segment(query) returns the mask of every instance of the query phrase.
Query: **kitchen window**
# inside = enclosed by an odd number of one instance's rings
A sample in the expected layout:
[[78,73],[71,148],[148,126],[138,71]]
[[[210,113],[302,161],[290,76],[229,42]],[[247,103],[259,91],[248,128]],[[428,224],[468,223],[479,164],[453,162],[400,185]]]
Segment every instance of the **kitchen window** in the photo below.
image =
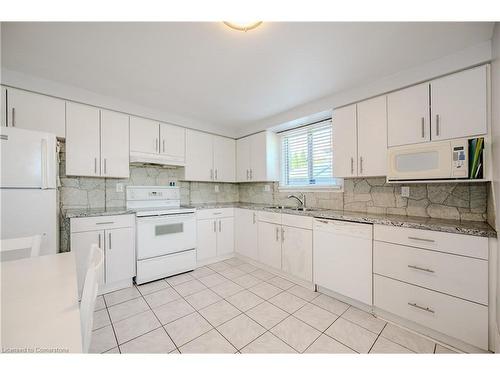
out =
[[284,190],[333,189],[340,189],[342,186],[342,179],[333,178],[332,147],[332,121],[329,119],[324,121],[292,130],[288,131],[282,133],[281,144],[282,155],[281,158],[281,168],[282,174],[280,188]]

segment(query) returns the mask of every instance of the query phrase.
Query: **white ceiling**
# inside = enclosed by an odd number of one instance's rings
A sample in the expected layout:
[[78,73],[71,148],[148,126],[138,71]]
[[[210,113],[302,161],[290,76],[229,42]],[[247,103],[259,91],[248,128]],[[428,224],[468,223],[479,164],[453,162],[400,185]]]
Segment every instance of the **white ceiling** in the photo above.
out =
[[22,73],[74,86],[97,93],[206,123],[237,130],[310,101],[364,84],[447,55],[491,38],[494,23],[264,23],[261,27],[247,33],[237,32],[226,27],[221,23],[2,23],[2,67]]

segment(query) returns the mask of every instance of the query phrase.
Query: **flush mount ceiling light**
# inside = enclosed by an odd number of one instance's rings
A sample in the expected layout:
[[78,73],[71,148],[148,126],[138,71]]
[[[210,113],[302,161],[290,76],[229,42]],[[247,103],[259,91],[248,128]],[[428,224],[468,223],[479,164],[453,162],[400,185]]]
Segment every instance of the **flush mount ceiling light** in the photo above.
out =
[[224,24],[229,27],[235,30],[247,32],[247,31],[252,30],[256,28],[263,23],[261,22],[263,21],[251,22],[231,22],[223,21]]

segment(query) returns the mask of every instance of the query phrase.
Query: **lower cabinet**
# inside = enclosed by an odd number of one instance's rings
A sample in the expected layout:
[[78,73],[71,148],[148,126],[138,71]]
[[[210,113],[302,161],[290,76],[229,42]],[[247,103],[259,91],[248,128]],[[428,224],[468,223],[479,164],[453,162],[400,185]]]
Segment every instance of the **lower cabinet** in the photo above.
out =
[[283,226],[282,229],[282,270],[294,276],[304,280],[312,281],[312,231],[307,229]]
[[135,215],[121,215],[119,216],[109,216],[86,218],[72,218],[70,222],[71,238],[71,251],[75,253],[77,270],[79,292],[81,296],[82,291],[89,259],[91,244],[97,244],[104,252],[104,260],[100,280],[99,294],[108,292],[122,288],[128,284],[132,284],[132,279],[135,275]]
[[281,269],[282,264],[281,243],[281,225],[267,222],[258,222],[258,243],[259,261],[264,264],[277,269]]
[[258,261],[258,235],[257,212],[252,210],[237,208],[239,209],[235,209],[235,250],[237,253],[254,260]]
[[202,210],[197,212],[197,261],[199,262],[233,253],[234,251],[234,209],[214,209]]

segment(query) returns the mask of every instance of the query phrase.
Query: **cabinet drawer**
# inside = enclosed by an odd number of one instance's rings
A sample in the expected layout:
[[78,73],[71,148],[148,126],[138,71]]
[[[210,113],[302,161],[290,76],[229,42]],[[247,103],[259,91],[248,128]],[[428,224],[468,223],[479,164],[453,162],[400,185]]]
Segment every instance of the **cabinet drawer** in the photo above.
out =
[[288,226],[295,227],[312,230],[312,228],[313,218],[311,217],[302,216],[298,215],[291,215],[286,214],[282,215],[282,224]]
[[88,217],[82,218],[72,218],[70,222],[70,227],[71,233],[79,232],[92,231],[106,229],[120,228],[129,227],[133,227],[135,222],[135,215],[113,215],[111,216]]
[[486,305],[488,305],[488,261],[433,251],[398,245],[382,242],[374,241],[374,273],[386,276],[469,300]]
[[408,284],[374,274],[374,305],[379,308],[455,338],[485,350],[488,350],[488,308],[485,306]]
[[192,270],[196,268],[196,249],[182,252],[144,260],[137,261],[137,268],[136,283],[139,285],[151,281]]
[[382,241],[433,250],[483,259],[488,259],[488,239],[485,237],[480,237],[460,234],[448,233],[426,230],[378,225],[374,225],[374,240]]
[[234,208],[222,208],[218,209],[202,209],[197,211],[197,218],[198,220],[209,219],[227,217],[233,217],[234,215]]
[[281,224],[282,220],[282,214],[273,212],[263,211],[259,211],[257,217],[258,215],[258,220],[260,221],[277,224]]

